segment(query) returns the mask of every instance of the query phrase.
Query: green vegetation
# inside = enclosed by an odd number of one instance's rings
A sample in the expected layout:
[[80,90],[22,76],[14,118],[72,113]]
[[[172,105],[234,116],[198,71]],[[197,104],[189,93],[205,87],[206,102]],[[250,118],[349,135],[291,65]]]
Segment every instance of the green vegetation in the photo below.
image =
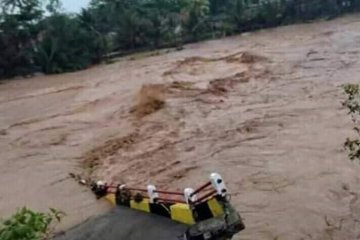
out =
[[26,76],[35,72],[58,73],[82,69],[99,62],[109,57],[126,54],[130,52],[168,47],[180,47],[185,43],[230,35],[245,31],[311,20],[320,17],[333,17],[345,12],[356,11],[360,9],[360,1],[356,0],[92,0],[90,6],[77,14],[69,14],[62,12],[59,0],[1,0],[0,5],[0,78],[10,77],[18,75]]
[[349,158],[352,160],[360,160],[360,124],[359,120],[360,114],[360,85],[356,84],[348,84],[343,86],[347,99],[343,102],[343,106],[345,106],[349,111],[349,116],[350,114],[354,125],[354,130],[357,137],[353,139],[348,138],[344,144],[345,148],[348,150],[349,154]]
[[18,212],[8,219],[0,222],[0,240],[46,240],[51,238],[53,224],[56,220],[56,222],[60,222],[65,213],[61,212],[51,208],[49,213],[38,213],[26,208],[22,208]]

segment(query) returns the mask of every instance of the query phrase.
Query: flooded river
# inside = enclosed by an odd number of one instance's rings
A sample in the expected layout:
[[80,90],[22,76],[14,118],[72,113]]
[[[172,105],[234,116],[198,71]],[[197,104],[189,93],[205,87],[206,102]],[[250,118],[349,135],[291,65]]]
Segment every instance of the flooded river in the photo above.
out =
[[[244,218],[247,229],[235,238],[241,240],[359,239],[360,202],[358,198],[360,191],[360,165],[349,160],[342,146],[346,138],[352,135],[352,124],[341,104],[344,97],[340,86],[345,83],[360,83],[360,16],[353,15],[330,21],[281,27],[217,40],[187,45],[184,50],[136,55],[120,59],[114,63],[74,73],[2,82],[0,88],[0,216],[6,216],[25,205],[42,211],[50,207],[62,209],[67,215],[61,228],[65,229],[107,209],[107,203],[96,201],[92,195],[69,177],[69,172],[137,186],[144,186],[149,183],[168,189],[194,188],[205,180],[211,172],[219,172],[225,179],[232,195],[232,201]],[[163,103],[159,108],[141,115],[136,114],[142,106],[137,103],[150,88],[150,93],[145,99],[157,95]]]

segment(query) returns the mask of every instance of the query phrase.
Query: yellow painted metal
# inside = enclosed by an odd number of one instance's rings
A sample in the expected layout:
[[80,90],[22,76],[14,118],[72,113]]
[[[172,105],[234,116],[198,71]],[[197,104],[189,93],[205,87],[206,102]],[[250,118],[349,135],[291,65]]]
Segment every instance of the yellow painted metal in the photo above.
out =
[[105,197],[105,199],[111,203],[111,204],[116,205],[115,194],[111,193],[112,194],[107,194]]
[[170,208],[171,214],[171,219],[175,221],[190,225],[196,224],[195,223],[194,218],[191,210],[189,205],[180,203],[169,206],[171,207]]
[[150,212],[150,204],[148,199],[146,199],[142,200],[142,201],[138,203],[133,200],[130,201],[130,206],[133,210],[134,209],[146,212]]
[[216,217],[220,215],[224,214],[224,212],[223,208],[220,203],[219,203],[217,199],[213,198],[209,200],[208,201],[208,205],[212,213],[213,217]]
[[[181,203],[177,203],[170,206],[170,209],[171,219],[178,222],[186,224],[191,225],[195,224],[195,222],[192,211],[189,205]],[[215,217],[219,216],[225,213],[222,206],[218,201],[216,198],[211,198],[213,199],[208,200],[207,204],[214,218]],[[132,209],[139,210],[145,212],[151,213],[150,204],[149,200],[148,199],[144,199],[144,200],[138,203],[133,200],[130,201],[130,206]],[[111,204],[116,205],[115,194],[112,193],[105,196],[105,199],[111,203]]]

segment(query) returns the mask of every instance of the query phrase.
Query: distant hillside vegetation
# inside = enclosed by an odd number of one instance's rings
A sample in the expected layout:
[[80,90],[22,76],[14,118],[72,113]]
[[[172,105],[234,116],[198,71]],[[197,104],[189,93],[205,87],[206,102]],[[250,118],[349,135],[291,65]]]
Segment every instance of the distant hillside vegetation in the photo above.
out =
[[180,47],[185,43],[235,34],[240,32],[298,22],[302,22],[321,17],[334,17],[342,13],[358,11],[360,7],[360,1],[354,0],[184,0],[92,0],[88,8],[84,9],[77,15],[63,13],[59,0],[5,0],[0,2],[0,78],[5,78],[21,75],[25,76],[35,72],[56,73],[79,70],[102,61],[105,56],[113,56],[112,52],[123,54],[135,51],[168,47]]

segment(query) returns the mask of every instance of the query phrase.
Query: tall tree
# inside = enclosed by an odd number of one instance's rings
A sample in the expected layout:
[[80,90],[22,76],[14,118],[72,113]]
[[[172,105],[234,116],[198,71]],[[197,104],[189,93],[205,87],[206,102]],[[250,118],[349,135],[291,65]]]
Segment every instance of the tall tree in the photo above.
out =
[[82,69],[97,61],[101,56],[101,48],[97,33],[88,28],[85,28],[79,17],[75,16],[68,16],[67,14],[57,13],[48,17],[41,22],[42,32],[37,44],[36,58],[37,62],[41,67],[43,72],[48,73],[57,73]]
[[198,40],[202,35],[203,34],[208,31],[209,27],[208,25],[209,15],[209,4],[208,0],[193,0],[187,13],[187,17],[185,21],[185,26],[191,38],[191,40]]
[[0,7],[2,10],[2,16],[0,20],[0,48],[1,52],[0,57],[0,76],[11,76],[19,74],[25,75],[35,70],[35,66],[32,57],[32,53],[34,49],[34,40],[36,39],[38,32],[38,28],[36,24],[42,18],[43,14],[42,5],[40,0],[5,0],[0,3]]

